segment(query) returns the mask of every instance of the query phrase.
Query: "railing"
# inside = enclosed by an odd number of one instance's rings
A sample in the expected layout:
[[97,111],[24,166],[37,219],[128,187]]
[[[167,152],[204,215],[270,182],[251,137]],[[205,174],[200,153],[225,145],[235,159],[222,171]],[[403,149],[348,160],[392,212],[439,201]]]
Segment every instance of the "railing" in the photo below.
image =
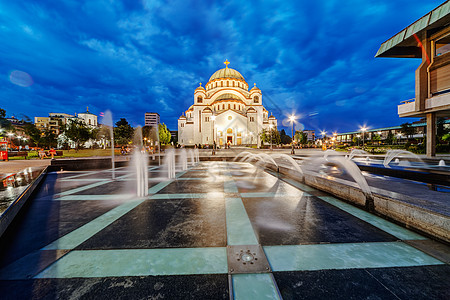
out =
[[413,98],[411,99],[405,100],[400,102],[400,103],[405,104],[415,102],[415,98]]

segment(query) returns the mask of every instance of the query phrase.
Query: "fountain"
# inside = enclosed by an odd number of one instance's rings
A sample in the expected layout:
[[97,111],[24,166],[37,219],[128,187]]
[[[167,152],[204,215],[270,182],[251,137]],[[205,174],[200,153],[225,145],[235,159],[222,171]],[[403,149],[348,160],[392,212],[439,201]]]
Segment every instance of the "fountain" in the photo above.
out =
[[348,158],[350,161],[353,157],[358,156],[365,156],[369,155],[369,153],[363,150],[359,149],[354,149],[350,152],[350,156],[349,154]]
[[403,156],[404,156],[416,159],[416,160],[421,161],[420,157],[417,155],[411,152],[404,150],[389,150],[386,154],[383,164],[385,167],[389,167],[389,163],[395,158],[398,158],[394,161],[397,162],[399,162],[398,157]]
[[181,168],[183,171],[187,170],[188,166],[187,168],[187,152],[185,148],[184,148],[182,149],[181,149],[179,157],[180,159]]
[[190,161],[190,165],[193,166],[195,166],[195,161],[194,152],[191,148],[190,150],[189,148],[188,153]]
[[168,169],[167,170],[167,178],[171,179],[175,178],[175,153],[173,149],[167,149],[166,152],[164,160],[164,168]]
[[445,167],[446,165],[444,160],[440,160],[438,166],[442,166]]
[[142,141],[142,129],[139,125],[135,131],[134,140],[133,138],[134,145],[134,149],[132,157],[131,164],[135,172],[136,176],[136,193],[138,197],[144,197],[148,195],[148,155],[143,146]]
[[326,160],[329,155],[335,155],[337,152],[334,150],[328,149],[330,150],[326,150],[324,153],[324,156],[323,156]]
[[195,148],[194,151],[195,162],[198,163],[200,162],[199,157],[199,152],[198,148]]
[[284,154],[272,154],[271,156],[275,158],[278,158],[283,159],[291,163],[295,170],[302,174],[303,174],[303,172],[299,165],[290,155]]
[[[104,125],[108,126],[110,130],[111,148],[111,157],[112,175],[112,179],[115,179],[115,167],[114,148],[114,138],[113,127],[112,115],[111,111],[107,110],[105,113],[102,121],[103,125]],[[106,142],[105,145],[106,147]]]

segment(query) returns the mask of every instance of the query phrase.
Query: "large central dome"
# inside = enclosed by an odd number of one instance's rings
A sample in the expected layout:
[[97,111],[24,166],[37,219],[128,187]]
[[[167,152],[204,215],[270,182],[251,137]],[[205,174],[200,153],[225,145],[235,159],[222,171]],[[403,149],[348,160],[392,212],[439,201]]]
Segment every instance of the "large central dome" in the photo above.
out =
[[231,78],[238,79],[244,81],[245,81],[244,77],[237,71],[231,68],[228,68],[228,66],[229,62],[227,61],[224,63],[226,64],[226,68],[221,69],[217,71],[210,77],[209,81],[211,81],[215,79],[226,78]]

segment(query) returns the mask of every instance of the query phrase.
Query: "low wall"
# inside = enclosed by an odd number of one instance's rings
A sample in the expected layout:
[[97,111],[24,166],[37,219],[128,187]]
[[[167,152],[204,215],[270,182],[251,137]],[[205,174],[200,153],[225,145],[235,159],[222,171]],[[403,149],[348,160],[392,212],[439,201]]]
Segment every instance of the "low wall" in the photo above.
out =
[[11,224],[16,216],[18,215],[20,211],[25,205],[30,197],[40,184],[45,176],[47,172],[47,167],[41,173],[27,188],[26,190],[22,192],[20,196],[12,203],[9,206],[3,213],[0,217],[0,238],[4,234],[7,229]]

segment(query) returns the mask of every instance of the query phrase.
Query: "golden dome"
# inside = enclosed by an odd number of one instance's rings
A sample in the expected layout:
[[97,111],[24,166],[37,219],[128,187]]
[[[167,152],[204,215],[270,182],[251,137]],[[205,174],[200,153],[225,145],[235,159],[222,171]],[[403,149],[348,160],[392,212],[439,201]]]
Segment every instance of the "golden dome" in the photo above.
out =
[[217,71],[210,77],[209,81],[211,81],[215,79],[226,78],[232,78],[241,80],[245,81],[244,77],[237,71],[231,68],[228,68],[228,66],[229,62],[227,60],[225,63],[226,67]]

